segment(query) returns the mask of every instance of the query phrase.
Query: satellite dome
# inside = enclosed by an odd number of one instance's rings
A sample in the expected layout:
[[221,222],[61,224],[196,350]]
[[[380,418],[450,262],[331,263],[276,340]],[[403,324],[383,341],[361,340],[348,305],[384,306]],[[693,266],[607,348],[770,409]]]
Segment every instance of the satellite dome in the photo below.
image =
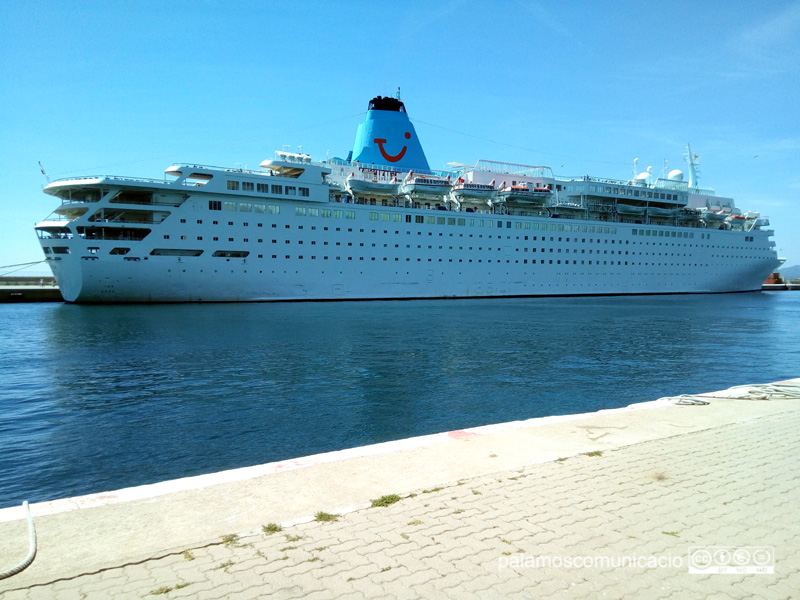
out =
[[684,175],[682,171],[678,169],[675,169],[669,172],[667,177],[669,180],[678,181],[683,181],[683,179]]

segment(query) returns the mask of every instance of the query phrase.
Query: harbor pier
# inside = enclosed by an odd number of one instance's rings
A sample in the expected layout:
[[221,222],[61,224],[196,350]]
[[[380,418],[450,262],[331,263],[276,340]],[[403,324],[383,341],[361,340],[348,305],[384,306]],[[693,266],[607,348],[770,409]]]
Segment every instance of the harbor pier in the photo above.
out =
[[[597,413],[548,417],[447,432],[104,493],[32,504],[38,547],[35,562],[19,574],[0,580],[1,600],[48,598],[371,598],[595,598],[600,597],[697,598],[714,597],[787,598],[800,589],[800,526],[796,517],[800,488],[796,464],[800,446],[800,378],[787,381],[649,401]],[[0,571],[23,559],[29,548],[27,523],[21,506],[0,509]]]
[[53,276],[9,276],[0,278],[0,303],[19,302],[63,302],[63,298]]

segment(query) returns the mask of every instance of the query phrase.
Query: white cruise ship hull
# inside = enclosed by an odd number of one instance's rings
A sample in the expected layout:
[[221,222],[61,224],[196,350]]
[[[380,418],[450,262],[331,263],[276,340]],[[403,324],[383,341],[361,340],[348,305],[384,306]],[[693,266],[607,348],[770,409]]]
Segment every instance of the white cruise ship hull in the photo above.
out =
[[[625,182],[601,178],[556,178],[548,168],[480,160],[465,178],[491,189],[499,177],[521,188],[544,191],[536,207],[513,203],[477,211],[450,201],[450,177],[466,173],[431,172],[414,129],[399,99],[374,97],[348,162],[336,159],[315,163],[306,155],[278,152],[257,171],[179,164],[169,167],[163,180],[108,176],[77,177],[53,182],[44,191],[62,201],[50,217],[35,227],[45,255],[66,301],[80,303],[265,301],[701,293],[756,291],[779,264],[766,218],[757,215],[712,226],[681,215],[703,204],[723,204],[732,211],[732,200],[697,194],[679,179]],[[406,180],[407,199],[393,198],[366,188],[352,198],[353,172],[365,163],[373,171]],[[648,215],[620,215],[629,201],[656,205],[673,216],[651,221]]]
[[[135,256],[108,254],[119,242],[81,239],[48,241],[47,246],[69,247],[69,254],[49,254],[49,263],[67,302],[194,302],[307,300],[386,299],[741,292],[759,290],[765,278],[779,264],[765,232],[755,232],[746,246],[743,232],[618,224],[599,226],[596,221],[569,220],[566,224],[550,219],[346,205],[355,217],[349,220],[291,215],[244,221],[240,218],[217,226],[237,247],[253,249],[246,258],[212,256],[215,246],[209,246],[202,256],[152,256],[153,242],[139,241]],[[159,238],[207,238],[213,233],[207,225],[184,223],[177,217],[170,226],[164,221]],[[374,214],[444,217],[444,224],[413,223],[374,220]],[[203,213],[201,202],[188,202],[181,211],[194,217]],[[541,229],[553,225],[574,231],[555,231]],[[657,237],[658,233],[679,234],[683,237]],[[656,237],[641,235],[649,229]]]

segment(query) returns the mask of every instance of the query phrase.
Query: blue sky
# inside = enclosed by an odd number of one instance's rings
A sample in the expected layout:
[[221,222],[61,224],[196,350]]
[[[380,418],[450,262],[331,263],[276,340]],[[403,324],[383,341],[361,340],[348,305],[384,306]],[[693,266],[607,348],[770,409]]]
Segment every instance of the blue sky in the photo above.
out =
[[[665,160],[686,172],[683,156],[687,141],[701,158],[701,182],[744,208],[770,216],[779,253],[791,265],[800,264],[800,2],[687,1],[681,2],[526,1],[522,0],[426,2],[220,1],[126,2],[1,0],[0,5],[0,160],[6,178],[0,192],[4,216],[0,224],[0,267],[43,259],[32,227],[58,205],[43,192],[39,160],[51,178],[105,173],[159,178],[172,161],[254,167],[286,144],[319,158],[347,155],[370,97],[393,94],[398,87],[433,169],[452,161],[471,163],[480,158],[553,167],[556,174],[629,178],[634,158],[659,173]],[[31,271],[44,274],[47,268],[37,264]]]

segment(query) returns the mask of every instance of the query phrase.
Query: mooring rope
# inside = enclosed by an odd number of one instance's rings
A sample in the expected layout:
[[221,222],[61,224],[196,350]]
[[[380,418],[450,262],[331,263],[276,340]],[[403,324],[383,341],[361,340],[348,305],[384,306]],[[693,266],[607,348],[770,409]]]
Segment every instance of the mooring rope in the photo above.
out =
[[739,400],[757,400],[761,401],[780,400],[800,400],[800,383],[787,382],[779,383],[757,384],[734,386],[727,391],[738,390],[746,390],[743,394],[734,396],[715,396],[699,394],[688,394],[672,397],[664,397],[659,400],[670,401],[677,405],[706,405],[710,402],[706,399]]
[[28,524],[29,536],[29,552],[25,559],[20,563],[12,568],[2,572],[0,572],[0,580],[10,577],[17,574],[27,568],[33,561],[37,552],[37,547],[36,534],[33,519],[29,507],[28,502],[24,500],[23,507],[26,512]]

